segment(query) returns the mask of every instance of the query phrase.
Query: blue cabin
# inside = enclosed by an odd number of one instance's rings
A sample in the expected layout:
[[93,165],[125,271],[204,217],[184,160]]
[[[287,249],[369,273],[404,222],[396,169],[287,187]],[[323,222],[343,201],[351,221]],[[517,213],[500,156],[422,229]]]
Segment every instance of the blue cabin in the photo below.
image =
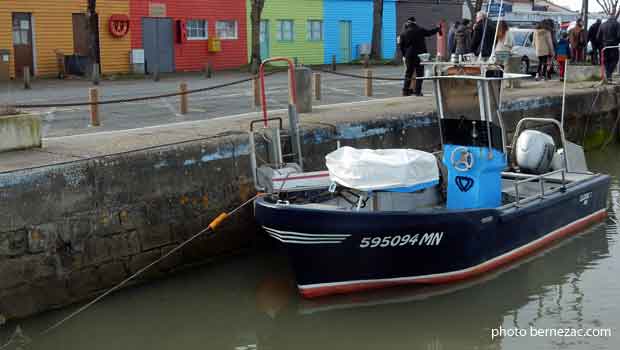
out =
[[[360,54],[366,44],[369,51],[372,38],[373,14],[373,0],[324,0],[324,24],[325,38],[324,42],[325,62],[329,64],[335,54],[338,63],[347,63],[360,58]],[[396,1],[388,0],[384,2],[382,40],[382,55],[384,59],[394,59],[396,52],[396,39],[397,35],[396,20]]]

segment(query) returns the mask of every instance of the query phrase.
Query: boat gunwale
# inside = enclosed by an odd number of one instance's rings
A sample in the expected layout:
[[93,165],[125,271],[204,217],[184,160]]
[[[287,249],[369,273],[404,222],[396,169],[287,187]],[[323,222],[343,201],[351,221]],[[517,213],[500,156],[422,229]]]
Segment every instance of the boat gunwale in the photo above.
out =
[[603,174],[593,174],[588,178],[567,183],[565,186],[546,192],[544,196],[539,195],[520,200],[518,206],[516,201],[496,208],[449,209],[444,207],[440,208],[419,208],[414,211],[410,210],[406,211],[359,211],[338,209],[308,208],[301,204],[293,204],[271,203],[266,201],[265,197],[258,198],[255,205],[259,205],[274,210],[291,210],[305,212],[321,212],[351,216],[375,216],[379,217],[392,216],[436,216],[450,214],[459,215],[477,213],[492,213],[494,216],[503,217],[526,212],[543,205],[550,206],[564,200],[574,192],[578,192],[580,188],[594,185],[598,182],[612,179],[609,175]]

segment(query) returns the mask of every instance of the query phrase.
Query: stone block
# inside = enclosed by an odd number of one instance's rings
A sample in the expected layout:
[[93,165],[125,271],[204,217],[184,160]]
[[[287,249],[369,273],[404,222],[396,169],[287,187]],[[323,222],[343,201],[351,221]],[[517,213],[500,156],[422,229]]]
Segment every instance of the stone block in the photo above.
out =
[[19,259],[19,263],[23,265],[23,276],[25,280],[29,282],[44,278],[52,277],[57,275],[56,260],[51,256],[44,254],[33,255],[25,256]]
[[69,292],[73,296],[78,298],[82,298],[89,295],[95,291],[100,288],[99,280],[98,275],[95,267],[91,267],[80,270],[71,272],[67,280],[67,284]]
[[106,238],[96,237],[89,237],[84,243],[83,259],[83,263],[85,266],[102,264],[101,263],[112,260],[112,256],[109,249]]
[[32,295],[32,288],[28,286],[23,286],[4,293],[0,299],[0,315],[8,319],[17,318],[23,318],[41,311],[39,304]]
[[105,288],[111,287],[119,283],[123,280],[128,276],[125,265],[123,261],[116,261],[100,266],[98,270],[99,277],[102,287]]
[[30,292],[33,296],[38,306],[46,308],[52,307],[56,307],[64,305],[71,301],[65,278],[59,278],[54,276],[52,277],[44,278],[37,281],[30,285]]
[[113,211],[104,211],[95,214],[93,227],[94,231],[93,233],[98,236],[107,236],[116,234],[121,232],[126,229],[121,225],[121,220],[119,212]]
[[49,250],[47,249],[53,249],[52,241],[53,243],[56,236],[57,225],[51,223],[47,224],[40,225],[33,227],[28,230],[28,252],[34,254],[44,252]]
[[[130,274],[134,274],[144,267],[157,260],[161,256],[159,248],[151,251],[145,252],[132,257],[131,258],[128,265]],[[138,279],[148,279],[161,277],[162,275],[159,269],[159,266],[155,265],[150,269],[144,272]]]
[[27,230],[19,230],[16,231],[0,233],[0,257],[12,257],[24,254],[28,250],[28,245]]
[[[179,267],[183,264],[183,256],[180,250],[173,253],[162,261],[159,265],[159,269],[163,271],[169,271],[175,269]],[[161,255],[163,256],[171,251],[177,247],[177,245],[172,245],[161,248]]]
[[5,259],[0,261],[0,290],[14,287],[26,282],[24,274],[24,267],[21,259]]
[[166,224],[162,224],[150,227],[145,227],[138,230],[142,251],[147,251],[155,248],[159,248],[172,243],[171,234],[171,230],[170,225]]
[[140,252],[140,243],[137,231],[129,231],[131,232],[124,233],[107,238],[108,249],[112,257],[116,259],[129,257],[136,254]]
[[40,148],[42,144],[41,129],[41,122],[38,116],[30,114],[17,114],[19,115],[3,116],[0,117],[0,152],[23,149],[34,148]]

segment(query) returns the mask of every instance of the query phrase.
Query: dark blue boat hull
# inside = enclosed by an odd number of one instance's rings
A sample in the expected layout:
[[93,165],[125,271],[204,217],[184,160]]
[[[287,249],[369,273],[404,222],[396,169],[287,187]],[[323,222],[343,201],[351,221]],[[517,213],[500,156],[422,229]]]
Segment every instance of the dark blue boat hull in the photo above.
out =
[[352,292],[395,285],[417,283],[431,284],[458,281],[479,275],[521,258],[559,239],[578,232],[591,224],[606,218],[607,196],[610,180],[609,176],[596,176],[589,180],[569,188],[564,193],[558,192],[516,208],[505,209],[447,210],[427,210],[412,212],[361,212],[329,211],[274,204],[263,198],[256,201],[255,214],[257,221],[271,236],[284,244],[288,250],[301,294],[306,297]]

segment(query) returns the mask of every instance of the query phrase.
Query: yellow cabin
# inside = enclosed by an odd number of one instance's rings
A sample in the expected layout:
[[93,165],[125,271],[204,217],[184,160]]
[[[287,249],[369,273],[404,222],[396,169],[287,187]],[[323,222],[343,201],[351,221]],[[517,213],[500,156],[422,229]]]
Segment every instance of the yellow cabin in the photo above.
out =
[[[62,75],[65,65],[59,62],[67,61],[70,66],[88,65],[92,66],[89,60],[93,40],[88,27],[87,0],[0,0],[0,51],[9,51],[8,74],[11,78],[21,78],[24,70],[28,66],[32,75],[40,77],[52,77]],[[129,16],[129,0],[97,0],[98,26],[98,52],[102,74],[124,73],[129,71],[130,37],[129,26],[124,28],[123,20]]]

